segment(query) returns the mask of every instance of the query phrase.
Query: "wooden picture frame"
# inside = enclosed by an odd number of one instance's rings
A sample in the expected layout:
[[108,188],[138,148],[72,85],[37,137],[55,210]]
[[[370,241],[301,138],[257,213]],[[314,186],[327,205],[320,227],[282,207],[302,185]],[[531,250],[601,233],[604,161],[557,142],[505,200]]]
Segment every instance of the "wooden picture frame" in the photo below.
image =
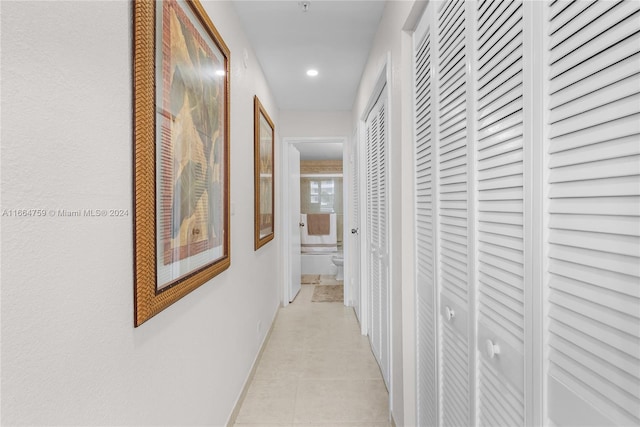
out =
[[135,257],[134,322],[136,327],[223,271],[230,266],[229,170],[230,52],[200,3],[195,0],[135,0],[133,6],[134,214],[134,253]]
[[274,150],[275,128],[273,122],[256,95],[254,98],[254,190],[255,194],[254,205],[255,216],[254,223],[254,249],[257,250],[273,239],[275,223],[274,217]]

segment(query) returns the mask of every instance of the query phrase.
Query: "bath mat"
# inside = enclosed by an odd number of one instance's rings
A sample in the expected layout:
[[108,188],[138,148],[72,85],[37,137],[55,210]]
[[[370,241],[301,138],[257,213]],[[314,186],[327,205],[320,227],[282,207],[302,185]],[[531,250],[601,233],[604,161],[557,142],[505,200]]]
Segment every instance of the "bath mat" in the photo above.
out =
[[304,285],[311,284],[316,284],[320,283],[320,275],[304,274],[301,277],[301,284],[306,284]]
[[336,276],[334,275],[320,275],[320,278],[318,283],[317,284],[322,286],[327,285],[342,285],[343,281],[336,280]]
[[314,292],[312,298],[312,302],[343,302],[343,285],[324,285],[322,286],[315,286]]

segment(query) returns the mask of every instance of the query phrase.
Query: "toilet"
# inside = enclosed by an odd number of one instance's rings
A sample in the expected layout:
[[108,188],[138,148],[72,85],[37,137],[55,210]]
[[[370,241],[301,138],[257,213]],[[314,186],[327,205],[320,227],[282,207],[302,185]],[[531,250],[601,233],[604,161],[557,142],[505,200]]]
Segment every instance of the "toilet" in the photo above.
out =
[[344,280],[343,269],[344,262],[343,255],[344,254],[340,253],[331,257],[331,259],[333,263],[337,268],[336,279],[341,281]]

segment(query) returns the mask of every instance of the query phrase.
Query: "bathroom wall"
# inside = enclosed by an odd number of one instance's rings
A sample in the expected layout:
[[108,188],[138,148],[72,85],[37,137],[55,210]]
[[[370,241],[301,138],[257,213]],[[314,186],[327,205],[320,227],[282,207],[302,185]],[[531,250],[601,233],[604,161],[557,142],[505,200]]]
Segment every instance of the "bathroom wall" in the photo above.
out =
[[[3,209],[124,209],[130,216],[112,218],[2,217],[1,356],[1,424],[6,426],[109,425],[223,426],[227,422],[280,302],[277,274],[279,229],[275,240],[255,252],[253,246],[253,160],[246,155],[253,152],[253,97],[256,93],[278,128],[279,112],[230,1],[202,2],[231,51],[231,267],[138,328],[133,328],[132,129],[132,77],[131,0],[106,1],[0,1],[1,36],[2,122],[1,195]],[[243,67],[243,51],[247,50],[248,67]]]
[[301,177],[300,181],[301,199],[301,213],[335,213],[337,226],[337,239],[339,248],[342,249],[343,239],[344,210],[343,207],[343,191],[342,162],[329,160],[330,161],[301,161]]

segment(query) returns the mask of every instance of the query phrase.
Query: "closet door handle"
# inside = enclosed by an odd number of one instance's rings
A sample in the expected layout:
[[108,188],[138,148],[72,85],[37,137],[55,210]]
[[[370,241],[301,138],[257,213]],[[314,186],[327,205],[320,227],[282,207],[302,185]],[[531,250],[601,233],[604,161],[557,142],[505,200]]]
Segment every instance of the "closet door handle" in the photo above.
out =
[[352,228],[351,230],[351,234],[359,234],[359,228]]
[[488,339],[487,340],[485,344],[487,354],[491,360],[492,359],[497,355],[500,354],[500,346],[494,343],[493,342],[492,340]]
[[299,225],[299,227],[303,227],[306,225],[302,222],[300,222]]
[[451,321],[455,316],[455,311],[448,306],[445,307],[446,317],[448,321]]

